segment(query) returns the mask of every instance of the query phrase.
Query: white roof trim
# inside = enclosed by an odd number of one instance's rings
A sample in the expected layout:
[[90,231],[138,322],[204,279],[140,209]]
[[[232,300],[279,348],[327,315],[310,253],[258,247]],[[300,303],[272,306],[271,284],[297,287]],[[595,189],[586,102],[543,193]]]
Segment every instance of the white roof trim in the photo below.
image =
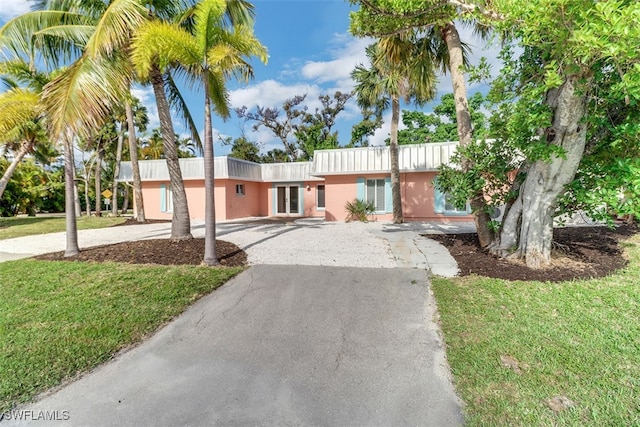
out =
[[[214,174],[216,179],[234,179],[258,182],[288,182],[323,181],[323,176],[332,175],[345,175],[383,173],[389,173],[390,169],[389,147],[378,146],[374,147],[349,148],[315,151],[313,162],[275,163],[260,164],[225,156],[214,158]],[[450,164],[450,160],[458,145],[457,141],[399,146],[399,164],[401,172],[416,172],[435,171],[443,164]],[[141,181],[169,181],[169,177],[166,160],[139,161]],[[184,181],[204,179],[204,158],[184,158],[179,160]],[[133,180],[133,176],[130,162],[122,162],[118,181],[129,182]]]

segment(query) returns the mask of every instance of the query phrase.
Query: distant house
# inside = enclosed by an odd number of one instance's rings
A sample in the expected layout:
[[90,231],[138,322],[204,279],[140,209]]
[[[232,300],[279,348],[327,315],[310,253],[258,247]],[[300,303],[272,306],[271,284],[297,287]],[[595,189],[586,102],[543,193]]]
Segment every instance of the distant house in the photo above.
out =
[[[357,198],[372,201],[376,207],[375,219],[392,220],[389,147],[365,147],[314,151],[314,162],[259,164],[229,157],[215,157],[215,187],[216,217],[219,221],[250,217],[290,216],[297,217],[323,217],[328,221],[344,221],[347,215],[344,204]],[[447,197],[434,188],[433,182],[442,163],[448,163],[458,143],[434,143],[399,146],[400,180],[405,220],[452,221],[471,219],[469,211],[457,209],[447,201]],[[170,219],[172,214],[172,197],[166,160],[139,161],[146,217],[150,219]],[[204,219],[204,165],[202,157],[179,160],[192,219]],[[118,181],[132,182],[131,162],[123,162]]]

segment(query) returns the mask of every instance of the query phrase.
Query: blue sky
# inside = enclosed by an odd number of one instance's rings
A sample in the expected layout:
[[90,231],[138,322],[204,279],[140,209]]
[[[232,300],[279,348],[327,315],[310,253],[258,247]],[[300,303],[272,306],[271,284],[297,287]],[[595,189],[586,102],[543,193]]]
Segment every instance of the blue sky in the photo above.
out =
[[[268,49],[270,58],[266,66],[256,61],[254,65],[255,80],[246,85],[231,81],[228,85],[232,107],[246,106],[250,108],[258,105],[268,107],[280,106],[285,99],[306,93],[309,108],[314,109],[320,103],[316,100],[320,94],[333,94],[337,89],[346,92],[354,88],[349,74],[358,63],[366,63],[365,48],[372,40],[354,38],[348,34],[350,3],[340,0],[253,0],[257,13],[255,29],[256,35]],[[337,122],[340,142],[344,144],[349,143],[351,126],[361,120],[360,111],[351,100]],[[1,0],[0,23],[29,10],[29,0]],[[240,135],[242,123],[234,114],[226,123],[217,117],[213,117],[215,132],[220,135],[236,137]],[[281,144],[267,130],[253,133],[248,123],[245,127],[246,136],[260,143],[264,151],[274,148],[281,148]],[[158,119],[152,92],[149,88],[137,87],[134,93],[148,106],[152,127],[158,127]],[[197,90],[185,94],[197,124],[203,123],[203,97]],[[492,56],[481,50],[485,43],[476,40],[467,30],[461,29],[461,37],[475,49],[472,61],[477,61],[481,55]],[[385,124],[370,141],[374,144],[382,144],[388,133],[389,113],[385,118]],[[451,91],[451,84],[447,75],[440,79],[438,98],[443,94]],[[215,150],[217,156],[227,154],[230,148],[216,143]],[[184,133],[181,123],[176,119],[175,124],[177,133]],[[469,89],[470,94],[482,88],[476,86]]]

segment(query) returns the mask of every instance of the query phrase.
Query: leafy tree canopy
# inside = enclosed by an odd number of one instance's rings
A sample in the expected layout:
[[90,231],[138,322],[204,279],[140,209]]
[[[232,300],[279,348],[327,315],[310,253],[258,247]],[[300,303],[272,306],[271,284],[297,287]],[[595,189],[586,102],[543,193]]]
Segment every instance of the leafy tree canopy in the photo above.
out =
[[253,129],[257,130],[263,127],[269,130],[282,142],[287,161],[305,161],[313,158],[313,152],[317,149],[335,148],[339,146],[338,132],[334,128],[337,117],[344,109],[348,100],[352,97],[352,93],[344,93],[337,91],[333,96],[320,94],[319,99],[321,106],[311,113],[303,104],[307,95],[299,95],[286,100],[283,104],[281,109],[276,107],[271,108],[258,106],[253,112],[245,106],[236,109],[237,116],[247,121],[254,122]]
[[[457,141],[458,137],[455,104],[453,94],[446,94],[441,97],[439,105],[435,106],[432,113],[426,113],[419,111],[411,111],[403,110],[402,121],[406,128],[398,131],[398,143],[402,145],[435,142]],[[474,138],[485,138],[489,135],[487,117],[481,109],[485,102],[483,95],[477,91],[469,100],[469,104],[474,130]]]

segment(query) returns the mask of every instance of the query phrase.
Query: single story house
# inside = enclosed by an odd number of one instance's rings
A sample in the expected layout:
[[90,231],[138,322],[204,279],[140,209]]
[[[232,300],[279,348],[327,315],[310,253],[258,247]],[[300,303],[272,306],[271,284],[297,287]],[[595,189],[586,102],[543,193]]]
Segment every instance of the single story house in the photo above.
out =
[[[392,208],[389,147],[366,147],[315,151],[313,162],[260,164],[225,156],[215,158],[215,189],[216,219],[220,221],[250,217],[288,216],[297,217],[322,217],[329,221],[344,221],[348,215],[344,204],[357,198],[374,202],[376,207],[375,220],[392,220]],[[472,219],[469,210],[459,210],[447,201],[447,197],[436,189],[433,184],[439,166],[449,161],[458,143],[430,143],[399,146],[400,177],[404,216],[407,221],[468,221]],[[172,196],[166,160],[139,161],[146,217],[150,219],[170,219],[172,214]],[[188,158],[179,160],[192,219],[204,219],[204,163],[202,158]],[[122,162],[118,181],[130,183],[133,179],[130,162]]]

